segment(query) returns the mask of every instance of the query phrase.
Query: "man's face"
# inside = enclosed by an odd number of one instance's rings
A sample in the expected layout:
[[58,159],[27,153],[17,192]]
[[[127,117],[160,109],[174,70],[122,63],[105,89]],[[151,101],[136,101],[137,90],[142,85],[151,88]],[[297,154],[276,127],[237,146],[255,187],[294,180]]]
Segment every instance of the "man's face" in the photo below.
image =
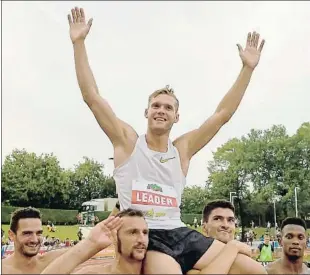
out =
[[27,257],[32,257],[37,255],[40,249],[41,244],[43,239],[42,233],[43,233],[41,220],[36,218],[27,218],[25,219],[21,219],[18,221],[18,225],[17,229],[16,234],[10,230],[9,233],[14,242],[15,251],[19,251],[23,255]]
[[299,258],[303,257],[304,253],[304,251],[306,248],[306,233],[305,229],[301,226],[297,225],[287,225],[283,228],[282,232],[282,236],[281,243],[283,247],[283,251],[286,256],[290,259],[292,260],[296,260]]
[[158,133],[165,133],[171,130],[174,123],[178,122],[179,118],[176,107],[176,102],[175,98],[169,95],[164,94],[160,94],[152,99],[147,110],[146,109],[145,115],[148,120],[148,127],[152,130]]
[[208,221],[204,223],[204,229],[207,236],[211,237],[224,243],[226,243],[234,239],[235,231],[235,218],[234,213],[231,209],[227,208],[216,208],[211,211]]
[[118,231],[118,251],[122,256],[132,260],[141,261],[143,260],[146,254],[147,249],[149,240],[148,235],[148,228],[144,218],[140,217],[122,217],[123,222],[122,226]]
[[264,235],[264,242],[267,246],[269,244],[270,240],[270,236],[266,235]]

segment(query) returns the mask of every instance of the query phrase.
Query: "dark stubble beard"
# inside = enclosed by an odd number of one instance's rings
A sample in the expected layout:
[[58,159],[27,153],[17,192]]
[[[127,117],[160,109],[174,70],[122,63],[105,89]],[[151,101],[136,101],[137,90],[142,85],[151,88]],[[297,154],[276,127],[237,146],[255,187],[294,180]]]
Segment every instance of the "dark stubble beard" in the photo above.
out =
[[39,253],[40,245],[35,252],[31,253],[26,252],[25,245],[23,245],[20,249],[21,254],[22,254],[26,257],[31,258],[35,256]]
[[288,259],[290,262],[294,263],[301,258],[301,256],[293,255],[286,255]]
[[[121,249],[122,245],[120,240],[117,236],[118,242],[118,248],[117,246],[118,252],[121,256],[122,254],[122,250]],[[129,253],[129,258],[134,260],[138,260],[134,257],[134,253],[132,250],[130,254]]]

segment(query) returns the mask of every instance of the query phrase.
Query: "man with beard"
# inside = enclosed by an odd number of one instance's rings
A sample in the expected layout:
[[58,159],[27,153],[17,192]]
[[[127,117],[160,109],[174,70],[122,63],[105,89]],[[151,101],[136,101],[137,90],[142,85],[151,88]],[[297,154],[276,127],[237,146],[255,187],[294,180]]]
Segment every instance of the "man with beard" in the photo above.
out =
[[[94,264],[83,267],[76,272],[71,274],[141,274],[143,260],[146,254],[148,243],[148,227],[142,212],[138,210],[128,209],[118,213],[116,217],[111,216],[106,220],[96,225],[91,231],[87,239],[83,240],[48,266],[41,274],[69,274],[79,265],[87,260],[103,249],[114,243],[116,255],[115,259],[109,264]],[[115,219],[120,219],[122,225],[115,228],[110,227],[103,224],[107,221],[112,221]],[[113,229],[118,229],[117,231]]]
[[66,249],[48,252],[41,255],[38,254],[43,240],[43,232],[40,211],[34,208],[29,207],[29,208],[18,209],[12,214],[9,233],[9,237],[14,243],[14,253],[10,256],[2,261],[2,274],[37,274],[43,271],[45,267],[51,263],[54,259],[58,257],[66,251]]
[[[104,226],[96,226],[91,232],[88,239],[82,241],[73,248],[50,264],[41,274],[131,274],[140,274],[144,271],[142,263],[145,257],[149,241],[148,234],[149,232],[147,224],[141,211],[132,209],[127,209],[118,213],[116,218],[121,218],[121,224],[118,231],[111,232],[111,229]],[[218,266],[216,269],[225,274],[225,268],[227,273],[229,269],[234,275],[238,269],[234,268],[230,269],[239,252],[249,256],[250,251],[248,246],[236,241],[231,241],[223,250],[219,258],[214,261],[214,264]],[[102,241],[102,236],[113,236],[116,255],[115,259],[109,264],[93,264],[83,267],[75,272],[74,271],[77,266],[81,264],[112,243],[112,239]],[[200,270],[192,270],[187,274],[199,274]],[[112,220],[116,217],[111,216],[106,220]],[[201,274],[205,274],[205,270],[201,269]]]
[[307,267],[303,262],[303,258],[306,247],[306,230],[307,230],[305,221],[299,218],[291,217],[293,218],[287,218],[282,222],[281,229],[282,236],[281,239],[281,244],[283,248],[282,257],[274,262],[266,266],[267,274],[310,274],[310,273]]
[[229,202],[224,200],[217,200],[209,203],[204,207],[203,214],[203,232],[208,236],[225,243],[225,244],[234,239],[235,233],[235,209],[233,205]]

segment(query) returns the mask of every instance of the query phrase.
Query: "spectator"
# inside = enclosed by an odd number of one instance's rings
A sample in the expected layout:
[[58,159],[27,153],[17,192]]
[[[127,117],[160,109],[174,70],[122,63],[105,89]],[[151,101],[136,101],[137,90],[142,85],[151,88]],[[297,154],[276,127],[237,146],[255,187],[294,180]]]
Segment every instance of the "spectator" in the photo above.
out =
[[265,234],[264,238],[264,242],[259,245],[258,248],[259,252],[258,250],[259,255],[257,259],[258,261],[265,262],[269,262],[273,261],[274,249],[273,245],[270,242],[270,236],[267,234]]
[[79,241],[81,241],[83,237],[83,233],[82,232],[80,228],[77,234]]

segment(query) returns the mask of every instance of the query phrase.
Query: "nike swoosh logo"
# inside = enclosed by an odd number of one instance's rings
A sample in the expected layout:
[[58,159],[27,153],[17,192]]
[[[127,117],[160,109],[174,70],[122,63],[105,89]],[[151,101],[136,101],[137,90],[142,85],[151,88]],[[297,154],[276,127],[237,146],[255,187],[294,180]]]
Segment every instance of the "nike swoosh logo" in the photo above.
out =
[[161,163],[165,163],[169,161],[170,160],[175,159],[175,157],[173,157],[165,159],[161,157],[160,160]]

